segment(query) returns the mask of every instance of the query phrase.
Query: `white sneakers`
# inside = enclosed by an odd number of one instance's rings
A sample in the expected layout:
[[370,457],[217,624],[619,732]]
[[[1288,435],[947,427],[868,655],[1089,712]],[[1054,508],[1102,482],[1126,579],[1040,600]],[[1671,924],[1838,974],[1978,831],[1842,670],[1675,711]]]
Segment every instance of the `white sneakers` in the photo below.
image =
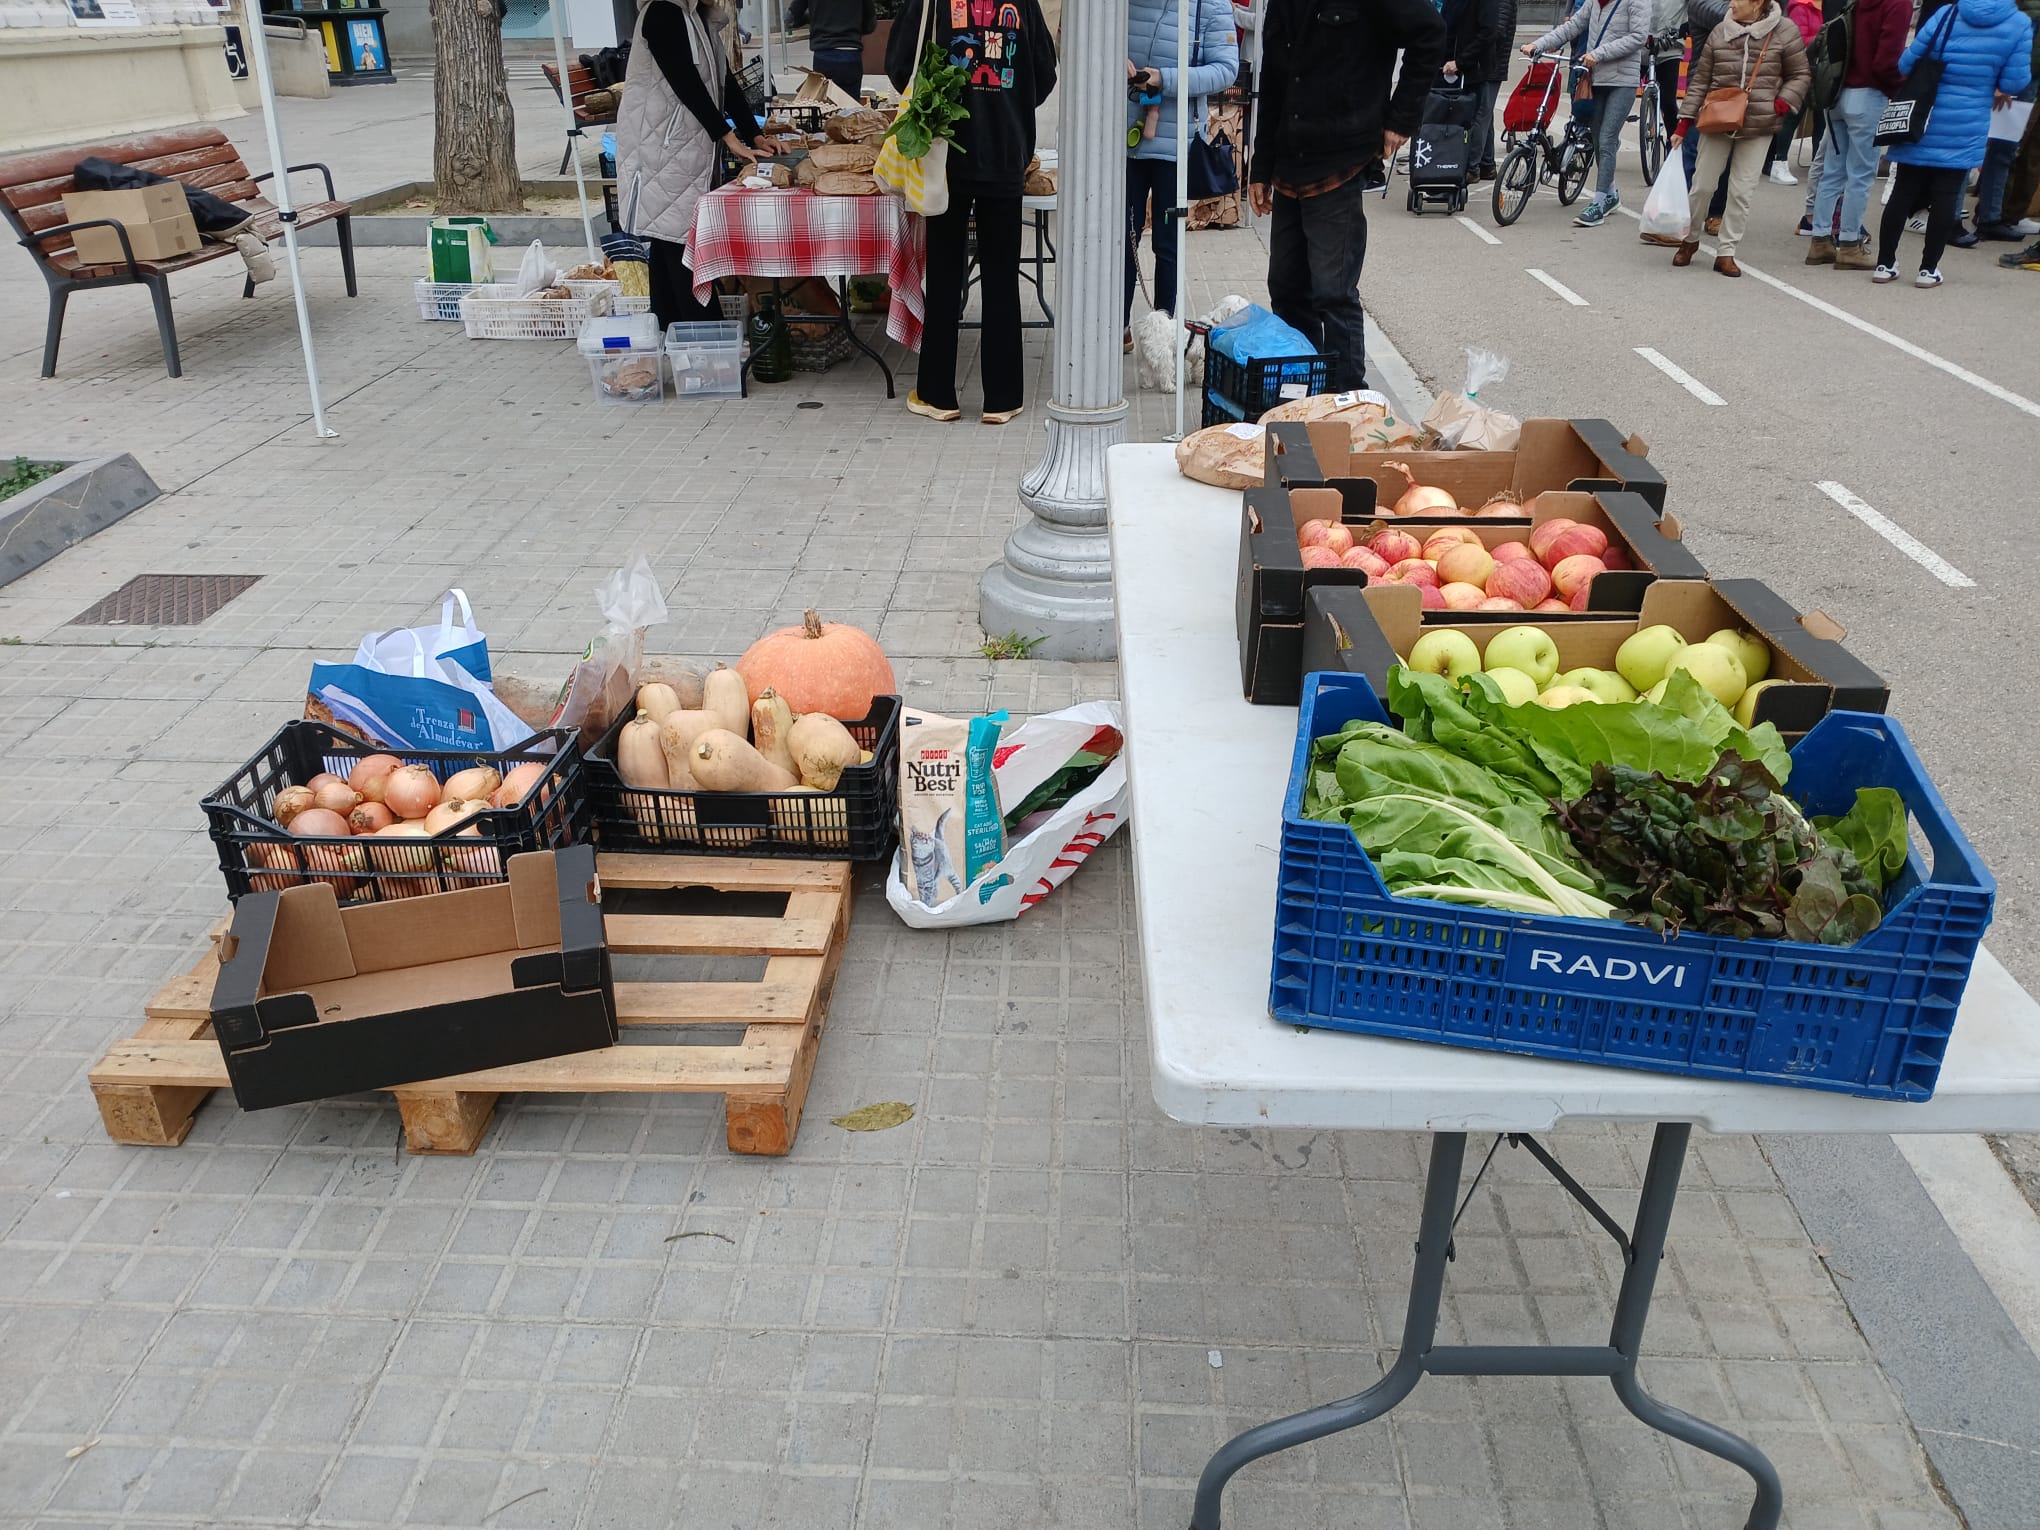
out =
[[1898,277],[1898,271],[1893,267],[1879,264],[1875,269],[1872,276],[1873,283],[1880,284],[1886,284],[1896,281]]
[[1914,282],[1916,288],[1927,289],[1937,287],[1943,283],[1944,278],[1937,268],[1922,268],[1918,273]]
[[1772,165],[1768,173],[1768,179],[1777,184],[1788,185],[1798,184],[1798,178],[1794,175],[1786,162],[1781,159]]

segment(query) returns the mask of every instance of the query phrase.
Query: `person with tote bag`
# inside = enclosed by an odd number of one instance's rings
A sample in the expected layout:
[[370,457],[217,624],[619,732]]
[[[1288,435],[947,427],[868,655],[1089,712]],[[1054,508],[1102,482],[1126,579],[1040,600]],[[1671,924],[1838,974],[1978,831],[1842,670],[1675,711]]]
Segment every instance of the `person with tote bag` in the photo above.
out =
[[1696,48],[1675,136],[1684,137],[1696,129],[1701,135],[1691,187],[1689,232],[1672,257],[1674,267],[1688,266],[1699,247],[1698,236],[1715,183],[1727,166],[1727,195],[1719,231],[1715,272],[1732,278],[1742,275],[1734,253],[1746,228],[1754,190],[1761,175],[1766,150],[1782,119],[1803,105],[1812,78],[1802,36],[1775,0],[1733,0],[1728,17]]
[[[1129,0],[1127,201],[1129,222],[1125,267],[1123,325],[1129,326],[1138,270],[1137,248],[1143,225],[1149,228],[1154,261],[1153,308],[1174,316],[1177,304],[1177,257],[1175,232],[1164,215],[1177,200],[1176,113],[1187,97],[1191,135],[1191,201],[1222,193],[1199,188],[1199,158],[1216,152],[1230,158],[1231,146],[1208,143],[1202,138],[1207,117],[1206,97],[1231,85],[1239,73],[1239,58],[1230,0],[1192,0],[1191,66],[1185,77],[1178,77],[1178,0]],[[1135,88],[1161,97],[1152,113],[1132,98]],[[1125,350],[1133,348],[1130,326],[1123,337]]]
[[1021,413],[1025,399],[1019,287],[1022,189],[1035,146],[1035,113],[1056,84],[1056,48],[1038,0],[906,0],[889,37],[885,69],[895,88],[907,90],[918,70],[926,42],[932,38],[951,68],[963,71],[962,103],[970,115],[955,123],[945,164],[947,208],[927,217],[925,316],[918,378],[906,401],[911,412],[943,423],[960,419],[956,372],[959,332],[974,222],[982,308],[981,355],[984,389],[982,424],[1005,424]]

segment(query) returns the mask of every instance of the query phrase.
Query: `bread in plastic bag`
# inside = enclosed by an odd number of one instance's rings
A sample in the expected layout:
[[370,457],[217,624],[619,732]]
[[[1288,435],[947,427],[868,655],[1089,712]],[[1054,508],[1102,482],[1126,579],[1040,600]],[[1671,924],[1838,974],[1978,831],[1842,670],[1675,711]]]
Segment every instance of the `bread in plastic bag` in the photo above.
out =
[[1279,403],[1261,415],[1262,425],[1284,421],[1308,422],[1334,420],[1347,424],[1353,436],[1353,451],[1407,450],[1415,448],[1419,434],[1413,424],[1394,415],[1392,400],[1372,389],[1313,395]]
[[580,727],[599,735],[634,701],[638,674],[642,667],[645,630],[668,620],[668,607],[647,558],[639,553],[629,564],[608,576],[596,589],[597,606],[605,623],[569,676],[557,726]]
[[1256,424],[1234,423],[1206,427],[1186,435],[1176,447],[1176,461],[1180,472],[1188,479],[1226,489],[1258,487],[1263,483],[1265,451],[1263,426]]
[[1512,451],[1520,444],[1521,420],[1478,402],[1481,389],[1502,382],[1508,373],[1508,358],[1483,349],[1468,347],[1466,385],[1460,393],[1439,395],[1423,421],[1424,443],[1428,449]]

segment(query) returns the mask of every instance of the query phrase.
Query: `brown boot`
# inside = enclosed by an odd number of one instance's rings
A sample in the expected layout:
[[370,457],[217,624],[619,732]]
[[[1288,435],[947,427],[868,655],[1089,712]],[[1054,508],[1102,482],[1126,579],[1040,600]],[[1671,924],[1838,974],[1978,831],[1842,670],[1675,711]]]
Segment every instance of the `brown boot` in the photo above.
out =
[[1839,243],[1835,246],[1834,263],[1836,269],[1858,271],[1873,269],[1874,263],[1867,240],[1853,243]]
[[1713,269],[1719,274],[1733,278],[1739,278],[1742,274],[1739,266],[1732,256],[1723,255],[1714,260]]
[[1699,248],[1698,242],[1689,240],[1679,244],[1672,260],[1673,266],[1682,268],[1690,265]]
[[1832,238],[1823,236],[1815,236],[1811,239],[1808,252],[1804,263],[1809,266],[1830,265],[1836,262],[1836,244]]

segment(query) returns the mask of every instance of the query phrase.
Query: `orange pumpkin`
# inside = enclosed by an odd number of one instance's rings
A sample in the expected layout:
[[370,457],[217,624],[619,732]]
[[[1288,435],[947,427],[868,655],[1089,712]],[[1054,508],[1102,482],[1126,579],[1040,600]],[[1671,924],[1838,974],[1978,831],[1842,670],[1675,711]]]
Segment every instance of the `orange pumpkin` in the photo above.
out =
[[851,625],[823,622],[815,611],[808,610],[802,625],[780,629],[755,642],[735,664],[754,696],[771,687],[797,714],[821,712],[847,722],[861,720],[872,710],[874,697],[898,692],[892,666],[873,636]]

